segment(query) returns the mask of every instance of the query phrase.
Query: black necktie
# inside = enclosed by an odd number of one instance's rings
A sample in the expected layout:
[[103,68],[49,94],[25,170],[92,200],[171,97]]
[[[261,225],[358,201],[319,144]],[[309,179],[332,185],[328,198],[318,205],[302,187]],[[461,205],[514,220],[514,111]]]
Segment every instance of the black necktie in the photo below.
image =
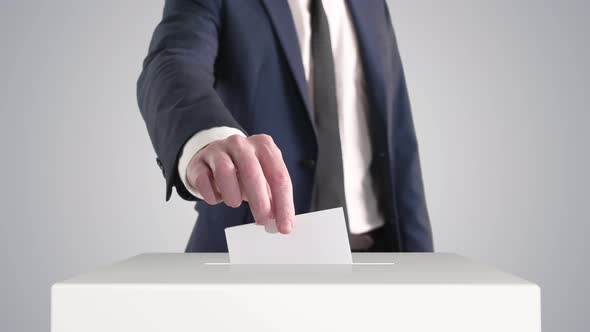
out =
[[346,212],[343,175],[342,153],[339,132],[335,74],[328,21],[324,11],[321,0],[312,0],[310,6],[312,34],[311,35],[311,52],[314,118],[317,136],[318,150],[314,187],[312,198],[312,210],[323,210],[342,206]]

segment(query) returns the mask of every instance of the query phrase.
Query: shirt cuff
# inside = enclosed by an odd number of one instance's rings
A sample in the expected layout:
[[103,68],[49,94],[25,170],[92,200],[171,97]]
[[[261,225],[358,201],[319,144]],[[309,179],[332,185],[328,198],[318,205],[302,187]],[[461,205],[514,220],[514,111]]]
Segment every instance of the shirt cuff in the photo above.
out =
[[227,138],[228,137],[234,135],[246,136],[241,130],[231,127],[214,127],[212,128],[200,131],[191,137],[185,144],[178,162],[178,173],[181,180],[187,190],[194,196],[200,199],[203,199],[199,192],[190,185],[187,178],[187,170],[189,163],[194,155],[209,144],[215,141]]

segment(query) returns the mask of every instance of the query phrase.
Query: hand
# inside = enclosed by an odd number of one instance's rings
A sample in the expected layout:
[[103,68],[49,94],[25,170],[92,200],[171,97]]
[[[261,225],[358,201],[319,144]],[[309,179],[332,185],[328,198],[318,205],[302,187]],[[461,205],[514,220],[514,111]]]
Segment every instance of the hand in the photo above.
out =
[[198,191],[206,202],[213,205],[222,202],[231,207],[239,207],[244,200],[248,202],[256,223],[261,224],[276,222],[278,231],[285,234],[290,232],[293,226],[294,208],[292,186],[290,177],[280,151],[270,136],[262,134],[245,137],[238,135],[233,135],[225,139],[214,141],[194,155],[187,168],[187,178],[189,185]]

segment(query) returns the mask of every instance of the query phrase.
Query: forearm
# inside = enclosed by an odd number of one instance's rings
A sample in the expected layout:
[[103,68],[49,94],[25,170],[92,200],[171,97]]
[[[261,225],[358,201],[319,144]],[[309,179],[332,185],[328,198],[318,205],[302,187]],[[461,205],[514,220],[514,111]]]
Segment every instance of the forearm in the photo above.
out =
[[217,54],[217,35],[219,11],[219,1],[203,0],[167,0],[163,18],[154,33],[148,54],[144,62],[143,69],[138,81],[137,88],[138,104],[166,181],[166,200],[170,197],[172,187],[176,186],[179,193],[183,198],[194,199],[184,188],[178,175],[177,163],[184,145],[193,135],[204,130],[215,127],[227,127],[240,128],[215,91],[213,69]]

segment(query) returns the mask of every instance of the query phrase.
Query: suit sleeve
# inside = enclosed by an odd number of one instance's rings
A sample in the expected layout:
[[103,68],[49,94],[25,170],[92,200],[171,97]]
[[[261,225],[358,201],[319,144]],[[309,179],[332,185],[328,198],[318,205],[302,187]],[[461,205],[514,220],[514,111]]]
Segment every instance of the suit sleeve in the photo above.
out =
[[394,147],[394,158],[395,162],[394,169],[396,208],[398,213],[400,228],[404,240],[402,244],[403,251],[416,252],[430,252],[434,250],[430,220],[427,208],[422,176],[418,147],[405,80],[403,75],[399,83],[399,90],[395,99],[398,104],[394,106],[395,112]]
[[153,34],[148,53],[144,61],[142,71],[137,83],[137,95],[139,108],[146,124],[149,135],[157,156],[157,162],[161,169],[166,181],[166,200],[169,200],[173,185],[181,197],[190,200],[196,199],[184,186],[179,178],[177,164],[185,142],[198,132],[215,127],[232,127],[243,131],[225,106],[214,88],[214,69],[218,47],[218,32],[220,28],[221,0],[166,0],[163,17]]
[[[395,183],[395,197],[396,209],[399,220],[400,230],[402,237],[402,251],[413,252],[430,252],[434,250],[430,220],[427,207],[421,170],[418,145],[406,83],[405,76],[401,68],[397,79],[393,106],[394,114],[393,120],[394,170],[393,175]],[[386,5],[387,19],[391,29],[391,35],[395,42],[395,37],[388,9]],[[402,68],[401,59],[397,57],[393,60],[397,62],[395,67]]]

